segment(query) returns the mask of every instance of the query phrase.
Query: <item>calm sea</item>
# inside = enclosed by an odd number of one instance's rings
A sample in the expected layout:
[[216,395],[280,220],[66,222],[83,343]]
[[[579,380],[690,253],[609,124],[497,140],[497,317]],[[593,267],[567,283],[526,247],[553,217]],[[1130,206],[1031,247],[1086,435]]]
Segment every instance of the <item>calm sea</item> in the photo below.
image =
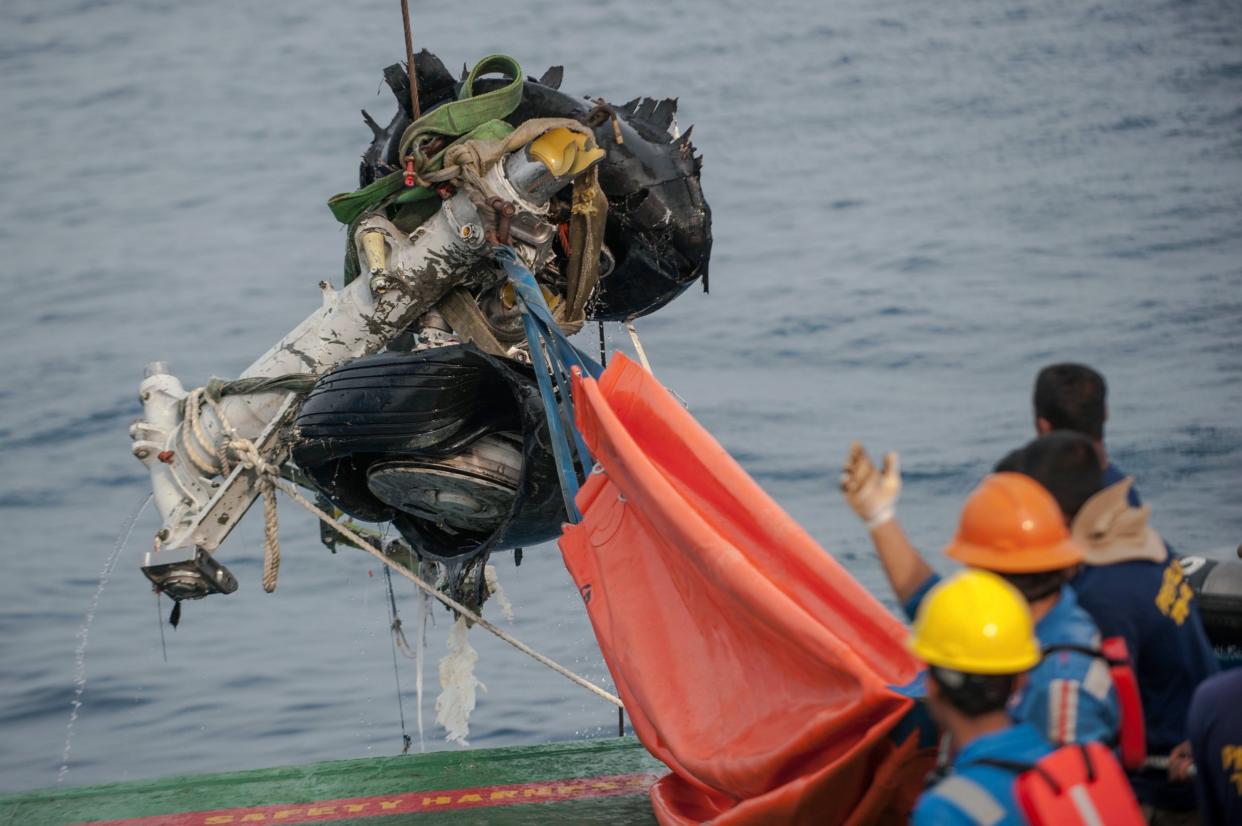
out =
[[[850,439],[902,452],[907,476],[901,511],[916,542],[939,560],[964,495],[996,459],[1031,436],[1030,385],[1039,365],[1082,359],[1103,371],[1112,385],[1108,442],[1119,465],[1136,475],[1159,528],[1180,550],[1222,549],[1242,541],[1242,11],[1238,1],[911,0],[535,2],[414,3],[415,40],[455,66],[501,50],[535,74],[564,63],[566,90],[621,102],[640,95],[681,97],[680,119],[706,157],[703,186],[716,215],[711,296],[692,291],[640,326],[656,372],[771,493],[885,602],[892,604],[863,532],[836,494],[835,477]],[[121,523],[149,489],[126,436],[144,363],[164,358],[188,384],[237,373],[318,304],[318,280],[339,277],[343,236],[323,201],[355,184],[357,159],[368,138],[360,107],[385,120],[394,108],[379,72],[402,55],[398,2],[9,0],[0,5],[0,331],[5,355],[0,373],[0,791],[55,784],[78,674],[86,680],[64,783],[77,784],[395,753],[402,742],[382,576],[365,556],[322,549],[309,516],[282,509],[283,571],[274,596],[260,591],[261,521],[253,514],[220,553],[243,583],[238,594],[188,604],[163,656],[155,601],[138,568],[156,521],[148,511],[100,597],[81,666],[81,629]],[[477,747],[604,736],[616,730],[611,708],[479,632],[472,635],[484,684],[470,739]],[[495,559],[517,613],[512,632],[596,680],[609,682],[578,599],[553,545]],[[413,663],[399,661],[406,726],[414,733]],[[432,687],[449,622],[437,612],[426,679]],[[407,629],[417,623],[416,598],[406,586],[397,593]],[[448,748],[431,724],[433,692],[427,692],[427,748]]]

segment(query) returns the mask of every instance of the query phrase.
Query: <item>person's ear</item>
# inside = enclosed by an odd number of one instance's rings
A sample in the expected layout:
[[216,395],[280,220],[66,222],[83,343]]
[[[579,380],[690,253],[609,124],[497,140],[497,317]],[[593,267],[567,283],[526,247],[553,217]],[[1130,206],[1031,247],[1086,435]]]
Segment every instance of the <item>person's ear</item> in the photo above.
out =
[[1037,416],[1035,422],[1037,434],[1041,436],[1047,435],[1053,431],[1053,425],[1045,418]]

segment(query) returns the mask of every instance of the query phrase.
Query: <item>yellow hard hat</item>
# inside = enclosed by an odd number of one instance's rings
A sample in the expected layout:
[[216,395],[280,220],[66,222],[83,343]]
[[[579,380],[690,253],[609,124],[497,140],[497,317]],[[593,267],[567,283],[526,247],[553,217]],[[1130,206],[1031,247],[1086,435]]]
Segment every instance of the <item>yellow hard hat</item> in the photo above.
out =
[[971,568],[935,586],[923,600],[915,620],[908,646],[910,651],[928,664],[971,674],[991,675],[1014,674],[1026,671],[1038,663],[1041,657],[1028,604],[1019,591],[995,574]]

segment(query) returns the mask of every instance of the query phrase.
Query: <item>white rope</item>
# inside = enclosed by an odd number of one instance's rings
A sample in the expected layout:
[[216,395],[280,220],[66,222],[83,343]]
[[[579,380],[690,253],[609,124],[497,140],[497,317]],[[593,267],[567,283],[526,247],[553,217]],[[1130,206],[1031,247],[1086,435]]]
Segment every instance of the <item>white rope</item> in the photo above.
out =
[[[264,552],[262,586],[266,593],[273,593],[276,587],[281,558],[279,545],[277,504],[273,482],[279,475],[279,469],[263,458],[253,441],[239,436],[219,404],[205,393],[205,388],[199,387],[191,391],[185,402],[185,418],[192,431],[192,438],[181,440],[187,446],[190,460],[199,470],[213,476],[221,468],[226,476],[232,469],[228,452],[232,451],[234,460],[256,473],[258,486],[264,500]],[[219,446],[212,448],[212,458],[220,464],[218,469],[212,461],[196,456],[198,446],[211,446],[214,442],[202,426],[200,412],[201,405],[204,401],[211,406],[224,433],[224,442]]]
[[278,535],[278,520],[274,481],[278,475],[278,469],[262,458],[253,442],[248,439],[234,437],[228,443],[237,455],[238,460],[246,467],[256,472],[260,489],[264,499],[264,514],[265,532],[262,584],[264,591],[271,594],[275,590],[281,560]]
[[274,479],[272,483],[294,501],[326,523],[357,546],[446,606],[538,662],[593,693],[602,699],[619,707],[624,707],[619,698],[526,645],[468,608],[435,588],[395,561],[385,555],[364,538],[305,498],[289,483],[281,479]]
[[196,469],[208,478],[220,472],[225,466],[224,457],[214,450],[207,455],[200,454],[200,446],[210,446],[214,442],[202,426],[200,413],[205,391],[204,387],[198,387],[190,392],[184,402],[184,418],[191,430],[192,438],[183,440],[187,456]]
[[629,334],[641,364],[646,371],[653,374],[650,364],[633,322],[628,320],[624,325]]

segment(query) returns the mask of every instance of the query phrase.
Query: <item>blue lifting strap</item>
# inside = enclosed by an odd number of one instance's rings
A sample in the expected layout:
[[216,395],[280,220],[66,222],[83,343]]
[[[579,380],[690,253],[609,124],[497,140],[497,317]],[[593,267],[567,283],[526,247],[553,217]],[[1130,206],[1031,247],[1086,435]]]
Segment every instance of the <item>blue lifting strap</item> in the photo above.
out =
[[579,469],[575,468],[574,454],[582,474],[588,473],[593,461],[576,427],[571,388],[571,371],[575,366],[585,375],[597,378],[602,374],[602,367],[572,345],[559,327],[549,310],[536,280],[511,247],[499,245],[494,252],[495,259],[502,265],[514,290],[521,310],[531,358],[546,415],[568,520],[576,524],[581,518],[575,502],[580,483]]

